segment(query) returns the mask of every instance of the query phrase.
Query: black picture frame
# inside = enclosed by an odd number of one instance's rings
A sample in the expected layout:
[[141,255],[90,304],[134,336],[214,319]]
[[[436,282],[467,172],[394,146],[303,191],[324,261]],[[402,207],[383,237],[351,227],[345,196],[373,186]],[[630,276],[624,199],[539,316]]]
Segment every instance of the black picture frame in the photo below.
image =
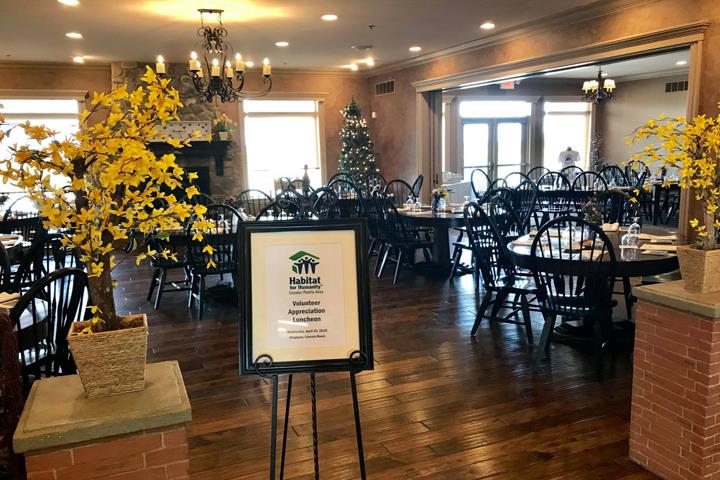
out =
[[[344,371],[356,372],[373,369],[372,321],[367,254],[367,224],[365,219],[346,219],[307,221],[267,221],[243,222],[239,228],[238,244],[239,260],[240,311],[239,328],[239,360],[241,375],[259,374],[265,376],[284,374]],[[341,359],[281,362],[275,362],[263,352],[253,352],[252,320],[253,316],[252,293],[252,265],[251,236],[256,233],[349,231],[355,232],[355,254],[356,262],[358,306],[359,351],[352,353],[349,358]]]

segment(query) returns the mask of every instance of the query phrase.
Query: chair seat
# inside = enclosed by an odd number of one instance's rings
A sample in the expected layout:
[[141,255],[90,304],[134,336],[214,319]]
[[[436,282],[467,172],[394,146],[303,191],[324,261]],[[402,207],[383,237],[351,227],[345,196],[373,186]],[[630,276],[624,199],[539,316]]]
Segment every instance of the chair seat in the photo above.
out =
[[508,291],[511,293],[535,293],[537,290],[533,277],[519,276],[514,275],[507,277],[502,277],[496,280],[494,289]]

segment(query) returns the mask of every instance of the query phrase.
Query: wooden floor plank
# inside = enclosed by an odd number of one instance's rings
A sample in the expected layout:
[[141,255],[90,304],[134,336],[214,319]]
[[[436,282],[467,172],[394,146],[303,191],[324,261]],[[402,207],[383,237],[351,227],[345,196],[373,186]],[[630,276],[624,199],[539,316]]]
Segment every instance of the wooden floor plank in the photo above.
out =
[[[657,479],[626,458],[632,365],[630,351],[617,352],[612,362],[608,356],[599,375],[590,350],[553,344],[551,359],[536,371],[531,367],[532,352],[520,327],[484,322],[475,338],[469,335],[480,296],[468,275],[452,281],[418,275],[410,270],[403,272],[400,284],[394,287],[389,278],[373,279],[371,287],[375,357],[375,369],[357,376],[369,479],[603,479],[646,480]],[[150,329],[148,361],[179,360],[193,409],[193,420],[188,426],[192,480],[226,479],[267,480],[268,474],[271,384],[263,378],[239,376],[237,343],[238,309],[229,299],[210,300],[203,321],[187,309],[185,294],[166,293],[157,312],[145,299],[150,277],[150,268],[127,261],[116,270],[118,307],[124,313],[148,312]],[[322,478],[336,480],[359,478],[350,392],[347,373],[318,374],[319,449]],[[313,470],[309,383],[306,376],[295,375],[288,442],[286,479],[311,480]],[[284,408],[286,379],[280,379],[280,415]],[[542,326],[537,319],[534,326],[537,339]]]

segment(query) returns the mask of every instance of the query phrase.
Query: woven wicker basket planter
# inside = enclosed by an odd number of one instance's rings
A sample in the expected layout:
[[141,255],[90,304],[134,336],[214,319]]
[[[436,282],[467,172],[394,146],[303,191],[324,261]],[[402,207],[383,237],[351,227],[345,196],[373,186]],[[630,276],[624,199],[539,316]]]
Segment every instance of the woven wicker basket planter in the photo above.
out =
[[720,249],[712,250],[703,250],[689,246],[678,246],[677,251],[682,277],[685,282],[685,289],[690,292],[699,293],[707,293],[720,291]]
[[73,332],[82,330],[85,322],[77,322],[73,324],[68,336],[69,346],[76,364],[79,375],[85,391],[90,398],[140,391],[145,388],[145,369],[147,349],[147,318],[145,314],[123,317],[127,320],[142,318],[142,326],[79,336],[74,336]]

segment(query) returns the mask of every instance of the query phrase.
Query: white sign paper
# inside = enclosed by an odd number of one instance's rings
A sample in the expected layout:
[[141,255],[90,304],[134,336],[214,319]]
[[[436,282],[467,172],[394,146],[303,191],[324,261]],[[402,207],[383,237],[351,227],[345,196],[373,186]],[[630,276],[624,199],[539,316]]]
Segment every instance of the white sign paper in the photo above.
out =
[[251,237],[253,297],[253,355],[268,354],[275,362],[348,358],[351,352],[359,348],[357,280],[354,231],[286,232],[254,233]]

